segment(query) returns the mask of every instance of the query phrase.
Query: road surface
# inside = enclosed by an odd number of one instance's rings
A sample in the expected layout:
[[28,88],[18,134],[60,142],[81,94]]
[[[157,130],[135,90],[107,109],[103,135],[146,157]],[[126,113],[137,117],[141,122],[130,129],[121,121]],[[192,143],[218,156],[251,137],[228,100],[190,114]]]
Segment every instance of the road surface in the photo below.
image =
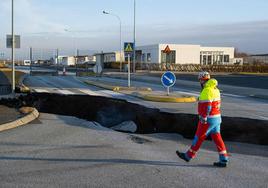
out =
[[[124,94],[102,89],[84,84],[83,81],[88,79],[95,80],[95,78],[79,78],[72,76],[30,76],[25,79],[24,84],[29,87],[35,92],[39,92],[56,93],[70,95],[78,94],[89,95],[97,95],[109,97],[122,99],[148,107],[161,109],[163,111],[173,113],[185,113],[196,114],[197,103],[162,103],[146,101],[130,96]],[[223,93],[222,100],[222,113],[224,116],[235,117],[242,117],[255,119],[268,120],[268,100],[261,99],[238,95],[233,94]],[[199,94],[198,89],[192,89],[192,85],[190,85],[189,88],[185,87],[183,88],[176,86],[170,90],[176,92],[183,94],[198,96]],[[132,84],[136,86],[140,86],[149,87],[156,91],[163,91],[164,89],[161,85],[149,82],[133,81]],[[100,82],[101,80],[113,82],[115,84],[125,82],[124,80],[104,77],[105,78],[98,78]],[[186,85],[190,84],[186,81]]]
[[267,146],[261,146],[245,144],[231,143],[226,143],[229,150],[232,156],[228,168],[222,169],[213,167],[212,164],[218,158],[213,145],[210,141],[206,142],[200,151],[197,159],[195,159],[190,163],[186,163],[178,158],[175,153],[178,148],[184,151],[189,147],[190,141],[183,138],[177,134],[161,134],[139,135],[129,134],[116,132],[92,122],[90,122],[72,117],[61,116],[41,113],[40,118],[34,122],[23,127],[0,133],[0,175],[1,187],[113,187],[117,188],[124,187],[230,187],[238,188],[255,187],[267,187],[268,183],[268,150]]

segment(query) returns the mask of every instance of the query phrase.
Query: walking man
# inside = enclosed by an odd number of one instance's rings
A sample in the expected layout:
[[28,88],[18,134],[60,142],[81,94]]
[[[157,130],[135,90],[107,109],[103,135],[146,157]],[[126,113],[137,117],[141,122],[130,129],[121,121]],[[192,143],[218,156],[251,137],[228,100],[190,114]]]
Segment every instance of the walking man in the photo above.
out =
[[200,148],[202,143],[206,138],[209,134],[216,145],[219,154],[219,162],[216,162],[212,165],[219,167],[227,167],[228,160],[228,156],[225,145],[223,141],[220,133],[221,115],[220,109],[221,103],[220,92],[217,87],[218,83],[216,79],[211,79],[209,72],[200,72],[198,78],[202,88],[199,99],[198,104],[198,110],[199,120],[197,130],[194,139],[190,148],[186,153],[182,153],[178,151],[175,152],[180,158],[188,162],[197,155],[196,154]]

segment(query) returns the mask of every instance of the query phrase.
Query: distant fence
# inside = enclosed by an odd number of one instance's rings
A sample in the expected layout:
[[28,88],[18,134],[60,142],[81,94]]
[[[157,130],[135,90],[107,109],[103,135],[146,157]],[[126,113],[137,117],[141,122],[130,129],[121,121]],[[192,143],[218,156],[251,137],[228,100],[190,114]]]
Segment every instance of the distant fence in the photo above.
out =
[[190,64],[171,64],[165,65],[167,64],[147,63],[137,63],[136,65],[136,69],[139,70],[158,71],[164,71],[171,70],[169,71],[189,72],[197,72],[201,71],[218,72],[241,72],[260,73],[268,73],[268,65],[210,65]]

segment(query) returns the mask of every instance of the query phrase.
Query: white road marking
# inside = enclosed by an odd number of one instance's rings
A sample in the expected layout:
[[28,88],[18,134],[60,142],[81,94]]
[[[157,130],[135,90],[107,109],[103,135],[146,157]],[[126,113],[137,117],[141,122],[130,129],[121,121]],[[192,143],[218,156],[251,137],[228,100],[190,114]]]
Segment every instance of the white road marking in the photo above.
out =
[[96,96],[100,96],[100,94],[95,92],[88,89],[77,89],[80,91],[83,93],[84,93],[88,95]]
[[62,94],[69,95],[74,95],[75,93],[68,90],[56,90]]
[[34,92],[41,93],[51,93],[47,90],[43,89],[33,89]]
[[231,97],[242,98],[246,98],[246,96],[237,95],[233,94],[226,94],[224,93],[221,95]]
[[105,94],[107,94],[114,97],[125,96],[127,95],[124,94],[115,92],[107,90],[98,90],[101,92]]
[[199,94],[195,93],[187,92],[177,91],[173,93],[184,94],[188,95],[197,96],[198,98]]

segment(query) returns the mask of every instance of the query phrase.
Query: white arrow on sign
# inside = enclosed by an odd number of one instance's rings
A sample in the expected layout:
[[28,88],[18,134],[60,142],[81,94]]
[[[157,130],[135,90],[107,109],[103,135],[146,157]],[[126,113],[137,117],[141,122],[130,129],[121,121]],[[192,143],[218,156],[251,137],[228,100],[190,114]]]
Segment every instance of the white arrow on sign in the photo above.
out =
[[166,76],[163,77],[168,80],[170,83],[171,85],[173,82],[174,81]]

